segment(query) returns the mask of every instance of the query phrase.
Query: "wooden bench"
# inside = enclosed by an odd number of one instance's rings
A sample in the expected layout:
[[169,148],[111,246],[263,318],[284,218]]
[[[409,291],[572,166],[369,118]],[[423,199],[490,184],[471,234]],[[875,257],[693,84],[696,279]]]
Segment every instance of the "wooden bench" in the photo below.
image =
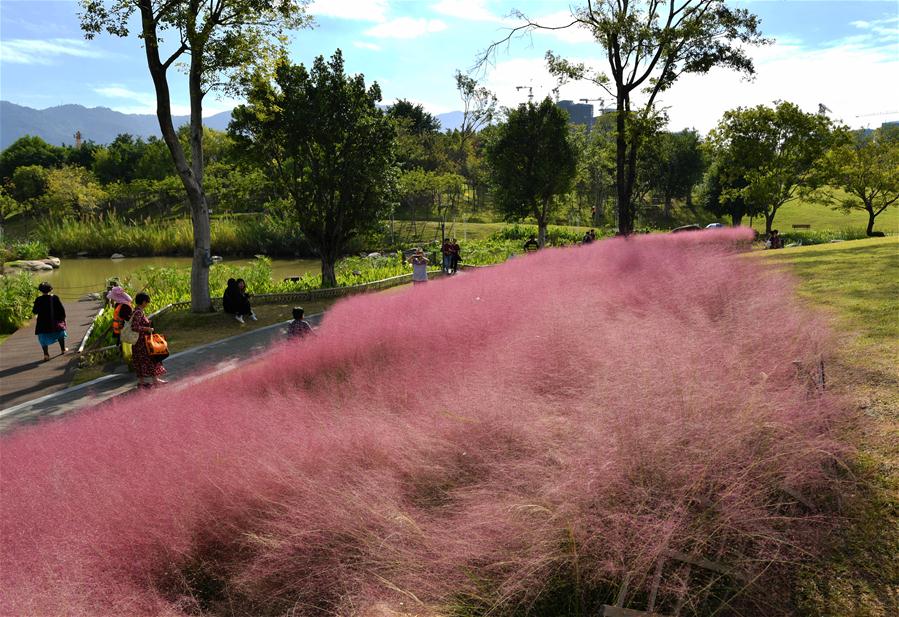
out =
[[792,227],[794,229],[809,229],[811,228],[811,224],[793,224]]

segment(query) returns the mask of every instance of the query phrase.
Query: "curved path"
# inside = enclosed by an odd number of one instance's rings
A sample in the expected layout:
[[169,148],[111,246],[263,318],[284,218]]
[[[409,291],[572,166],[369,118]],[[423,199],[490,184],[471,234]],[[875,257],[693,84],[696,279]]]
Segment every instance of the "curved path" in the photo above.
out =
[[[168,385],[162,387],[174,389],[182,389],[192,384],[236,368],[249,357],[265,350],[269,345],[285,339],[287,321],[236,335],[213,343],[174,354],[166,360]],[[136,390],[136,378],[123,367],[120,371],[74,387],[62,388],[44,396],[0,409],[0,432],[5,432],[15,427],[67,414]],[[321,321],[322,314],[308,316],[307,320],[315,326]]]
[[43,363],[40,347],[34,334],[34,319],[18,330],[0,345],[0,410],[22,402],[48,395],[65,389],[72,380],[77,364],[77,356],[71,352],[77,350],[81,340],[102,305],[98,300],[64,300],[69,335],[67,342],[70,352],[61,358],[57,345],[50,349],[52,360]]

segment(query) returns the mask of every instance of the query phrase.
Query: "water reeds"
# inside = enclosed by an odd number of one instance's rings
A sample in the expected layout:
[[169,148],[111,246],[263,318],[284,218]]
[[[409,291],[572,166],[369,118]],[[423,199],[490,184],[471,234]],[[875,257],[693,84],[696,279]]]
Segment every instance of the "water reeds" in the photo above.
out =
[[[187,218],[128,220],[112,215],[102,217],[79,219],[46,220],[38,223],[34,233],[56,255],[71,256],[81,252],[91,255],[104,256],[119,253],[129,256],[189,256],[193,254],[193,231],[191,221]],[[296,227],[271,215],[214,218],[211,222],[212,253],[227,256],[264,254],[278,256],[310,255],[311,250]]]

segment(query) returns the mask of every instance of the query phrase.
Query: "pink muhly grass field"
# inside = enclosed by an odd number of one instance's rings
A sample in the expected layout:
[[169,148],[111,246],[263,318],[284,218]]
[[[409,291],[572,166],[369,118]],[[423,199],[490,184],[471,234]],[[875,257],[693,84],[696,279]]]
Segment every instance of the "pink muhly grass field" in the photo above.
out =
[[[736,253],[749,241],[747,229],[607,240],[590,246],[544,251],[495,267],[391,294],[354,297],[330,310],[316,339],[282,346],[234,371],[183,390],[167,389],[126,397],[73,417],[15,431],[2,437],[2,567],[0,615],[288,615],[414,613],[597,614],[599,604],[612,601],[623,576],[630,573],[633,606],[644,602],[659,555],[672,550],[711,559],[749,579],[718,583],[739,592],[729,603],[772,614],[788,612],[783,574],[818,550],[834,520],[830,507],[839,460],[849,453],[839,438],[849,414],[840,399],[816,392],[802,373],[828,354],[825,325],[796,305],[790,279]],[[680,591],[696,597],[680,570],[665,574],[658,601],[672,603]],[[805,496],[815,508],[800,507],[789,494]]]

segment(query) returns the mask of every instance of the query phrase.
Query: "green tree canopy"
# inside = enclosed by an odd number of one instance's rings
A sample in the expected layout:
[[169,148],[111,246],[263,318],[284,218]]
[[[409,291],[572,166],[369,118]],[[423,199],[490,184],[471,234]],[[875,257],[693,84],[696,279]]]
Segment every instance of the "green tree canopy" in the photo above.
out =
[[[102,32],[121,37],[129,36],[135,13],[140,16],[138,37],[145,51],[147,65],[155,88],[157,115],[161,132],[190,204],[194,244],[191,283],[191,302],[194,313],[212,310],[209,288],[209,267],[211,263],[211,231],[208,206],[204,189],[204,170],[202,113],[204,96],[214,89],[234,91],[253,70],[263,66],[287,45],[286,30],[304,27],[310,23],[305,13],[307,0],[212,0],[208,2],[196,0],[80,0],[81,10],[79,16],[86,38],[92,38]],[[173,124],[168,69],[183,59],[187,76],[190,111],[189,143],[191,156],[187,155]]]
[[569,137],[567,114],[547,97],[538,105],[529,102],[509,111],[507,121],[499,126],[494,141],[488,145],[487,156],[492,181],[495,186],[494,203],[507,219],[514,220],[533,215],[538,224],[538,241],[541,247],[545,244],[547,226],[556,204],[556,197],[570,190],[576,171],[576,151]]
[[441,127],[439,120],[431,114],[425,111],[421,104],[415,104],[405,99],[398,99],[394,104],[387,108],[387,116],[393,119],[408,119],[409,123],[408,127],[411,132],[418,135],[439,132]]
[[814,192],[814,196],[821,202],[843,211],[862,210],[868,214],[867,235],[874,235],[875,218],[890,207],[899,206],[899,139],[891,138],[881,128],[869,136],[859,133],[852,134],[844,130],[839,132],[839,142],[819,160],[817,172],[819,181],[834,188],[842,190],[842,194],[820,189]]
[[[727,185],[735,187],[724,191],[725,197],[732,198],[737,190],[750,208],[763,214],[766,222],[766,233],[770,233],[776,213],[784,204],[799,196],[801,190],[812,182],[816,163],[827,152],[833,141],[832,123],[825,115],[803,112],[796,104],[781,101],[775,107],[759,106],[727,111],[717,127],[710,133],[710,140]],[[739,189],[740,179],[745,185]]]
[[38,136],[25,135],[17,140],[0,153],[0,179],[9,179],[17,167],[36,165],[47,168],[57,167],[65,161],[65,152],[64,148],[51,145]]
[[[567,60],[547,51],[548,68],[562,80],[577,79],[590,80],[609,94],[616,102],[616,179],[619,229],[621,233],[633,233],[635,216],[633,198],[639,163],[638,155],[643,139],[643,129],[654,115],[658,95],[671,87],[683,73],[705,74],[715,67],[724,67],[751,75],[755,69],[746,47],[766,42],[758,31],[759,19],[746,10],[730,6],[723,0],[637,0],[631,1],[587,0],[571,6],[571,20],[561,28],[577,28],[586,30],[600,46],[608,65],[605,71]],[[482,58],[486,61],[498,46],[516,36],[543,29],[561,29],[542,25],[518,11],[517,16],[525,22],[513,29],[505,39],[491,46]]]
[[275,69],[273,82],[259,74],[246,94],[248,103],[235,109],[229,131],[240,145],[270,163],[272,172],[292,199],[300,227],[322,258],[322,286],[336,286],[335,264],[348,242],[361,231],[377,224],[389,211],[394,197],[395,171],[393,152],[394,126],[376,104],[382,99],[377,82],[366,88],[363,75],[345,75],[342,52],[338,49],[328,62],[321,55],[315,60],[311,69],[282,60]]

